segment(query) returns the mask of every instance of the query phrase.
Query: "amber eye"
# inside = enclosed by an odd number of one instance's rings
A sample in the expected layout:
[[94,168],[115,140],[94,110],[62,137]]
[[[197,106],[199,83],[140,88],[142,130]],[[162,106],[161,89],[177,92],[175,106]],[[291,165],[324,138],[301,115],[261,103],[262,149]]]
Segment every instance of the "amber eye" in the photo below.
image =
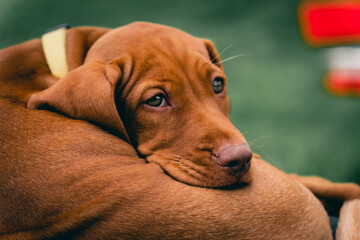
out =
[[214,79],[213,84],[213,89],[215,93],[221,93],[223,91],[224,87],[224,82],[222,78],[217,77],[217,78]]
[[153,107],[159,107],[163,105],[164,105],[165,101],[166,101],[164,96],[161,94],[157,94],[159,95],[156,95],[152,97],[145,101],[146,104]]

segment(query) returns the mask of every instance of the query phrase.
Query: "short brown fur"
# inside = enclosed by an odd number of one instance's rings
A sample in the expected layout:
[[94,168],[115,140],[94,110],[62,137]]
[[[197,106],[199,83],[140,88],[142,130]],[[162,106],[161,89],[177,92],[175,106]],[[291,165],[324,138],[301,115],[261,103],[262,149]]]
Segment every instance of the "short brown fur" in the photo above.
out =
[[[251,168],[252,181],[245,181],[242,187],[229,189],[211,189],[191,186],[177,181],[165,174],[163,168],[171,174],[171,169],[154,160],[146,161],[138,156],[139,152],[146,156],[147,150],[156,148],[148,143],[143,150],[135,149],[129,142],[136,143],[135,147],[142,145],[135,138],[136,126],[131,126],[128,119],[122,123],[125,115],[121,115],[121,99],[116,97],[116,88],[123,90],[126,86],[111,80],[140,73],[141,64],[135,73],[123,63],[124,59],[133,58],[135,53],[127,52],[122,57],[115,51],[110,54],[104,50],[102,43],[111,42],[111,30],[97,28],[76,28],[69,31],[68,35],[81,36],[68,40],[75,50],[68,52],[78,51],[68,62],[72,72],[59,81],[50,75],[39,40],[33,40],[0,51],[0,124],[2,129],[0,136],[0,238],[11,239],[73,238],[80,239],[270,239],[332,239],[327,213],[312,193],[296,180],[261,160],[257,155],[253,156]],[[46,95],[37,95],[42,91],[49,93],[61,83],[78,84],[68,80],[70,75],[77,82],[82,76],[93,87],[103,86],[96,79],[108,79],[104,94],[91,96],[77,93],[67,97],[73,97],[73,103],[60,104],[67,100],[63,98],[51,98],[53,102],[47,102]],[[326,197],[337,197],[342,201],[360,197],[360,188],[356,185],[347,184],[333,195],[331,190],[334,185],[326,183]],[[236,134],[236,139],[245,141],[226,118],[229,104],[225,100],[221,108],[226,110],[222,118]],[[127,26],[132,31],[138,31],[139,27],[160,28],[151,24],[138,23]],[[36,111],[25,108],[29,97],[35,93],[32,98],[38,100],[28,104],[31,108],[42,107],[53,111]],[[178,176],[174,173],[173,177],[191,184],[198,184],[203,182],[191,182],[191,178]],[[324,192],[322,187],[312,187],[310,182],[303,182],[319,195]],[[222,136],[215,135],[209,139],[218,142]],[[86,111],[78,110],[79,104],[87,106]],[[219,183],[209,178],[206,184]],[[81,118],[97,124],[98,126],[85,121],[73,118]],[[95,48],[90,47],[103,38]],[[233,183],[230,178],[224,183]],[[76,50],[81,44],[84,49]],[[188,133],[179,137],[189,137]],[[210,46],[205,42],[206,50]],[[167,65],[176,64],[167,61]],[[86,92],[86,88],[79,89]],[[146,55],[147,51],[140,52]],[[113,102],[108,100],[113,97]]]

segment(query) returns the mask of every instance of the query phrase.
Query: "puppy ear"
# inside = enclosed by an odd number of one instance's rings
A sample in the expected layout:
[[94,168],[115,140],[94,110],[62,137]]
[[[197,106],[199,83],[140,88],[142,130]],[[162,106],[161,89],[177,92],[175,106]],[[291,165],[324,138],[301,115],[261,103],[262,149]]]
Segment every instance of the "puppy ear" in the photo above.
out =
[[211,62],[222,69],[223,69],[223,64],[222,66],[221,60],[219,54],[216,49],[214,45],[210,40],[204,39],[203,40],[204,42],[210,58]]
[[122,77],[121,69],[117,63],[112,63],[106,64],[102,62],[93,62],[85,64],[70,72],[63,78],[47,89],[41,92],[32,94],[27,104],[27,108],[32,109],[45,109],[49,107],[76,119],[81,119],[90,121],[104,127],[109,130],[114,131],[125,139],[129,141],[124,125],[117,111],[115,103],[115,92],[117,81]]
[[109,31],[110,29],[95,27],[78,27],[67,30],[66,35],[66,58],[68,66],[68,70],[71,71],[76,68],[83,64],[86,53],[96,40]]

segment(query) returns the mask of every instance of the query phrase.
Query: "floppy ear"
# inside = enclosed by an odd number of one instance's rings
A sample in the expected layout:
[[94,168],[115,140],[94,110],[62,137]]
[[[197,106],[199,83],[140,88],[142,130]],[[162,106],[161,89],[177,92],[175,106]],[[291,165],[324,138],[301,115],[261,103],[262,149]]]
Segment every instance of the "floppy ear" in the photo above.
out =
[[118,113],[115,103],[115,90],[118,79],[120,79],[122,74],[119,65],[115,62],[107,64],[100,62],[91,62],[83,65],[72,71],[49,88],[41,92],[32,94],[27,104],[27,108],[32,109],[45,109],[49,107],[74,118],[86,120],[95,123],[115,132],[126,140],[130,140]]
[[221,60],[219,54],[216,49],[214,45],[210,40],[204,39],[203,40],[204,42],[210,58],[211,62],[222,69],[223,69],[223,64],[222,66]]
[[70,71],[78,67],[83,64],[85,56],[89,49],[94,43],[97,40],[106,33],[110,31],[110,29],[95,27],[78,27],[76,28],[68,29],[66,33],[66,59],[68,66],[68,70]]

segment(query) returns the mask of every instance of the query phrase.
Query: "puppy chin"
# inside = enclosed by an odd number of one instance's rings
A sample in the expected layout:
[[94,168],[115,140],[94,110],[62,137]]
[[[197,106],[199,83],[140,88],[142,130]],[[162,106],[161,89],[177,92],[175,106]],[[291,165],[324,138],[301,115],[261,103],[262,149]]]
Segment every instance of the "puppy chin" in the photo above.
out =
[[202,187],[215,188],[220,188],[230,186],[241,186],[250,184],[252,180],[252,167],[244,174],[240,176],[237,176],[231,173],[230,169],[219,166],[215,162],[210,162],[209,165],[199,165],[191,161],[186,162],[182,162],[179,160],[175,160],[173,157],[165,156],[165,154],[155,153],[146,157],[146,161],[150,163],[155,163],[159,165],[164,171],[168,175],[174,179],[180,182],[190,185]]
[[250,166],[250,169],[245,174],[240,177],[236,177],[228,173],[224,174],[220,174],[218,175],[222,175],[221,179],[218,178],[214,178],[214,179],[209,185],[204,187],[222,188],[226,189],[227,188],[234,189],[232,188],[237,188],[249,185],[252,182],[253,178],[252,169]]
[[245,183],[250,184],[252,182],[253,178],[252,168],[251,166],[247,173],[242,176],[239,180],[238,182],[241,183]]
[[189,185],[201,187],[212,188],[220,188],[227,189],[225,188],[233,189],[242,187],[251,184],[253,177],[251,167],[248,172],[239,178],[232,175],[227,172],[223,171],[215,172],[213,176],[210,174],[189,174],[181,171],[177,171],[172,168],[167,168],[166,166],[161,168],[170,176],[178,181],[182,182]]

